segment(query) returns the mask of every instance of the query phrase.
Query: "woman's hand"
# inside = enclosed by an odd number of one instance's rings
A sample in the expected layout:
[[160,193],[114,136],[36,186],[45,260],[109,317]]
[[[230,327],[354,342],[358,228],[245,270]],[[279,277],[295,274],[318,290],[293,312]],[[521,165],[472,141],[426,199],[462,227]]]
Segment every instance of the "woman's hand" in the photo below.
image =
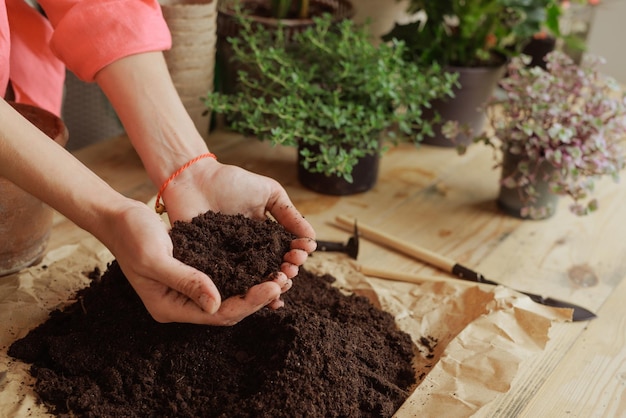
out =
[[231,215],[240,214],[253,219],[263,220],[270,215],[297,237],[292,243],[291,250],[285,256],[280,270],[290,279],[297,275],[299,267],[306,261],[308,254],[314,251],[316,246],[314,229],[295,207],[289,198],[284,188],[276,181],[268,177],[255,174],[236,166],[222,164],[212,159],[207,158],[196,162],[185,170],[170,183],[163,193],[167,213],[171,222],[178,220],[189,221],[194,217],[209,210]]
[[102,226],[107,230],[105,244],[113,253],[127,278],[154,319],[160,322],[182,322],[215,325],[233,325],[249,315],[266,306],[276,308],[280,306],[280,295],[291,287],[291,281],[282,271],[272,280],[252,287],[244,297],[232,297],[222,301],[215,285],[207,275],[175,259],[172,254],[172,243],[166,226],[158,215],[150,208],[138,202],[132,202],[121,211],[117,211],[111,219]]

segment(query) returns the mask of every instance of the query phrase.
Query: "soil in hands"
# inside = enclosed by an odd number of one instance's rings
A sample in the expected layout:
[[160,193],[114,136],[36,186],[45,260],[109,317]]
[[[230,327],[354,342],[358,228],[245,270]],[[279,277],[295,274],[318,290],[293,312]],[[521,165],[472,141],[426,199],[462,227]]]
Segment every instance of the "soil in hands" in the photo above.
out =
[[287,232],[280,224],[269,219],[262,221],[255,221],[240,215],[227,216],[219,213],[208,212],[187,222],[175,222],[170,233],[174,248],[174,257],[208,274],[213,280],[223,299],[236,295],[243,295],[252,286],[271,279],[274,273],[279,271],[283,255],[290,250],[290,245],[295,236]]
[[[36,378],[35,391],[52,412],[58,415],[97,417],[354,417],[390,417],[405,400],[416,381],[412,363],[414,347],[409,335],[398,330],[391,315],[377,309],[363,296],[344,294],[331,284],[336,280],[328,275],[317,275],[302,269],[291,290],[284,295],[285,307],[277,310],[263,309],[232,327],[218,327],[183,324],[160,324],[152,320],[114,260],[101,277],[94,275],[91,285],[78,293],[76,302],[62,311],[54,311],[48,320],[10,347],[9,355],[32,364],[31,372]],[[293,237],[272,221],[258,222],[239,216],[228,216],[209,212],[188,223],[175,223],[171,232],[178,257],[211,275],[223,293],[239,294],[243,283],[247,286],[278,269]]]

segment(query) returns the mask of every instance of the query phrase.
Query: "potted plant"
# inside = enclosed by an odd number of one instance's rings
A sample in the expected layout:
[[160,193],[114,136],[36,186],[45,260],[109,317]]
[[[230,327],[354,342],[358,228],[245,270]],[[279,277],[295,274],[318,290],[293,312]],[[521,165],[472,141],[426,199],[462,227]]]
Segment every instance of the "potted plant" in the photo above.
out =
[[[548,217],[554,213],[556,203],[554,198],[561,195],[570,197],[573,201],[570,209],[574,214],[583,215],[593,212],[598,206],[597,200],[591,197],[596,180],[606,175],[618,181],[620,171],[624,168],[626,129],[626,97],[615,80],[602,74],[598,68],[603,59],[592,56],[586,57],[580,67],[561,51],[554,51],[547,55],[547,70],[537,67],[527,67],[527,56],[514,58],[509,66],[509,74],[499,83],[504,94],[491,100],[488,110],[490,128],[475,136],[473,141],[486,144],[496,149],[497,165],[502,168],[498,205],[507,212],[523,218],[539,219]],[[450,120],[443,128],[448,138],[454,139],[466,128]]]
[[[45,253],[52,229],[54,210],[42,201],[17,186],[4,177],[0,177],[0,230],[0,234],[3,238],[0,242],[0,276],[11,274],[41,261]],[[68,129],[60,117],[42,108],[27,104],[9,101],[10,105],[25,118],[58,144],[65,147],[69,136]]]
[[[381,135],[386,134],[394,141],[409,138],[400,136],[396,132],[412,133],[411,139],[417,143],[432,132],[432,120],[423,118],[423,110],[434,99],[450,93],[456,76],[445,73],[436,65],[426,67],[404,60],[404,44],[400,42],[375,46],[369,37],[366,25],[358,25],[349,19],[336,23],[330,15],[314,18],[315,24],[289,39],[281,28],[276,34],[262,27],[255,27],[254,21],[241,14],[240,19],[240,37],[231,39],[235,60],[251,70],[239,70],[238,80],[241,90],[235,94],[209,93],[205,102],[207,109],[227,116],[231,122],[230,128],[275,144],[298,147],[300,180],[308,188],[327,194],[348,194],[369,190],[376,180],[378,158],[385,149],[381,144]],[[363,159],[372,160],[374,167],[365,169]],[[355,173],[367,174],[368,180],[362,183]],[[267,47],[269,41],[274,41],[272,48]]]
[[562,14],[562,4],[559,0],[559,3],[548,9],[546,24],[542,25],[539,31],[534,33],[526,42],[522,43],[521,53],[530,57],[529,66],[539,66],[546,70],[546,62],[545,57],[556,48],[558,42],[562,42],[564,38],[561,32],[560,25],[560,21]]
[[[559,7],[557,0],[450,0],[441,1],[421,0],[409,0],[407,13],[414,17],[408,22],[399,23],[382,38],[388,41],[392,39],[403,40],[407,45],[407,58],[426,64],[437,62],[448,71],[459,74],[459,87],[455,89],[453,98],[435,102],[433,108],[439,112],[444,120],[460,120],[480,131],[486,118],[482,107],[492,94],[499,80],[504,74],[507,59],[518,54],[533,35],[546,26],[557,31]],[[435,136],[426,140],[428,144],[451,147],[456,145],[445,138],[437,128]],[[471,138],[459,138],[467,143],[471,142]]]
[[300,32],[315,23],[312,18],[327,14],[332,15],[335,22],[351,18],[354,14],[354,9],[350,0],[220,0],[218,5],[217,28],[217,51],[216,56],[218,75],[217,89],[227,93],[233,93],[236,89],[236,78],[237,70],[242,69],[232,62],[233,51],[228,39],[238,37],[241,30],[238,17],[241,13],[245,13],[256,23],[255,27],[263,27],[267,30],[276,31],[280,25],[289,40],[295,33]]
[[270,7],[271,13],[274,18],[280,19],[284,19],[288,17],[290,13],[294,14],[297,18],[304,19],[309,18],[309,10],[310,0],[270,0]]

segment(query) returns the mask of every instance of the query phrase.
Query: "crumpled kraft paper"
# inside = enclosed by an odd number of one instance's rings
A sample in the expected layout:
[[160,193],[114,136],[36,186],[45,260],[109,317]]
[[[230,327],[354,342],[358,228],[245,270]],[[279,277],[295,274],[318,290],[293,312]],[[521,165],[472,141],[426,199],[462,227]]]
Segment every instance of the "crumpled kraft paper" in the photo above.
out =
[[[571,319],[571,311],[550,308],[535,304],[528,298],[504,287],[484,288],[472,284],[430,281],[419,285],[366,277],[356,270],[345,255],[330,253],[314,253],[304,266],[312,272],[331,275],[337,279],[335,285],[342,289],[369,297],[375,305],[393,314],[399,326],[413,337],[417,354],[415,364],[416,372],[421,381],[409,398],[396,414],[396,418],[413,417],[470,416],[500,393],[507,391],[521,362],[544,349],[552,321],[565,321]],[[46,320],[49,312],[71,302],[75,292],[89,283],[88,273],[99,267],[103,272],[112,256],[96,239],[63,247],[49,253],[40,265],[0,279],[0,417],[30,416],[35,417],[50,416],[37,400],[32,388],[33,378],[27,373],[30,366],[8,357],[7,351],[12,342],[24,336],[28,331]]]
[[78,290],[87,286],[90,281],[87,275],[97,267],[104,272],[108,263],[114,259],[111,253],[93,237],[77,244],[64,246],[48,252],[41,263],[15,274],[0,278],[0,417],[45,417],[50,416],[44,407],[39,404],[31,386],[35,382],[28,372],[30,365],[15,360],[7,355],[7,350],[12,343],[26,335],[31,329],[44,322],[51,311],[73,302],[72,298]]
[[409,398],[394,416],[398,418],[411,418],[470,417],[499,394],[507,391],[521,363],[544,349],[548,340],[548,332],[553,321],[569,321],[573,315],[571,309],[556,309],[534,303],[527,296],[502,286],[495,287],[481,286],[467,282],[446,280],[425,282],[419,285],[362,276],[345,255],[314,253],[305,266],[312,272],[332,274],[337,280],[337,285],[368,297],[381,308],[393,314],[400,328],[411,335],[419,352],[415,364],[417,377],[424,377]]

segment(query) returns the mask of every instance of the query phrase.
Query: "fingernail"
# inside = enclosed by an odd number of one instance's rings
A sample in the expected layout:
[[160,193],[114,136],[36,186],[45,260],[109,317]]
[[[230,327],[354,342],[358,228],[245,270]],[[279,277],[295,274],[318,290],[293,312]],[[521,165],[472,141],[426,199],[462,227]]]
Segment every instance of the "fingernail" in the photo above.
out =
[[198,302],[199,306],[206,312],[210,314],[212,314],[216,312],[218,308],[216,301],[207,294],[204,293],[199,296]]
[[275,280],[279,285],[282,288],[286,285],[288,284],[288,280],[290,280],[283,274],[277,274]]

